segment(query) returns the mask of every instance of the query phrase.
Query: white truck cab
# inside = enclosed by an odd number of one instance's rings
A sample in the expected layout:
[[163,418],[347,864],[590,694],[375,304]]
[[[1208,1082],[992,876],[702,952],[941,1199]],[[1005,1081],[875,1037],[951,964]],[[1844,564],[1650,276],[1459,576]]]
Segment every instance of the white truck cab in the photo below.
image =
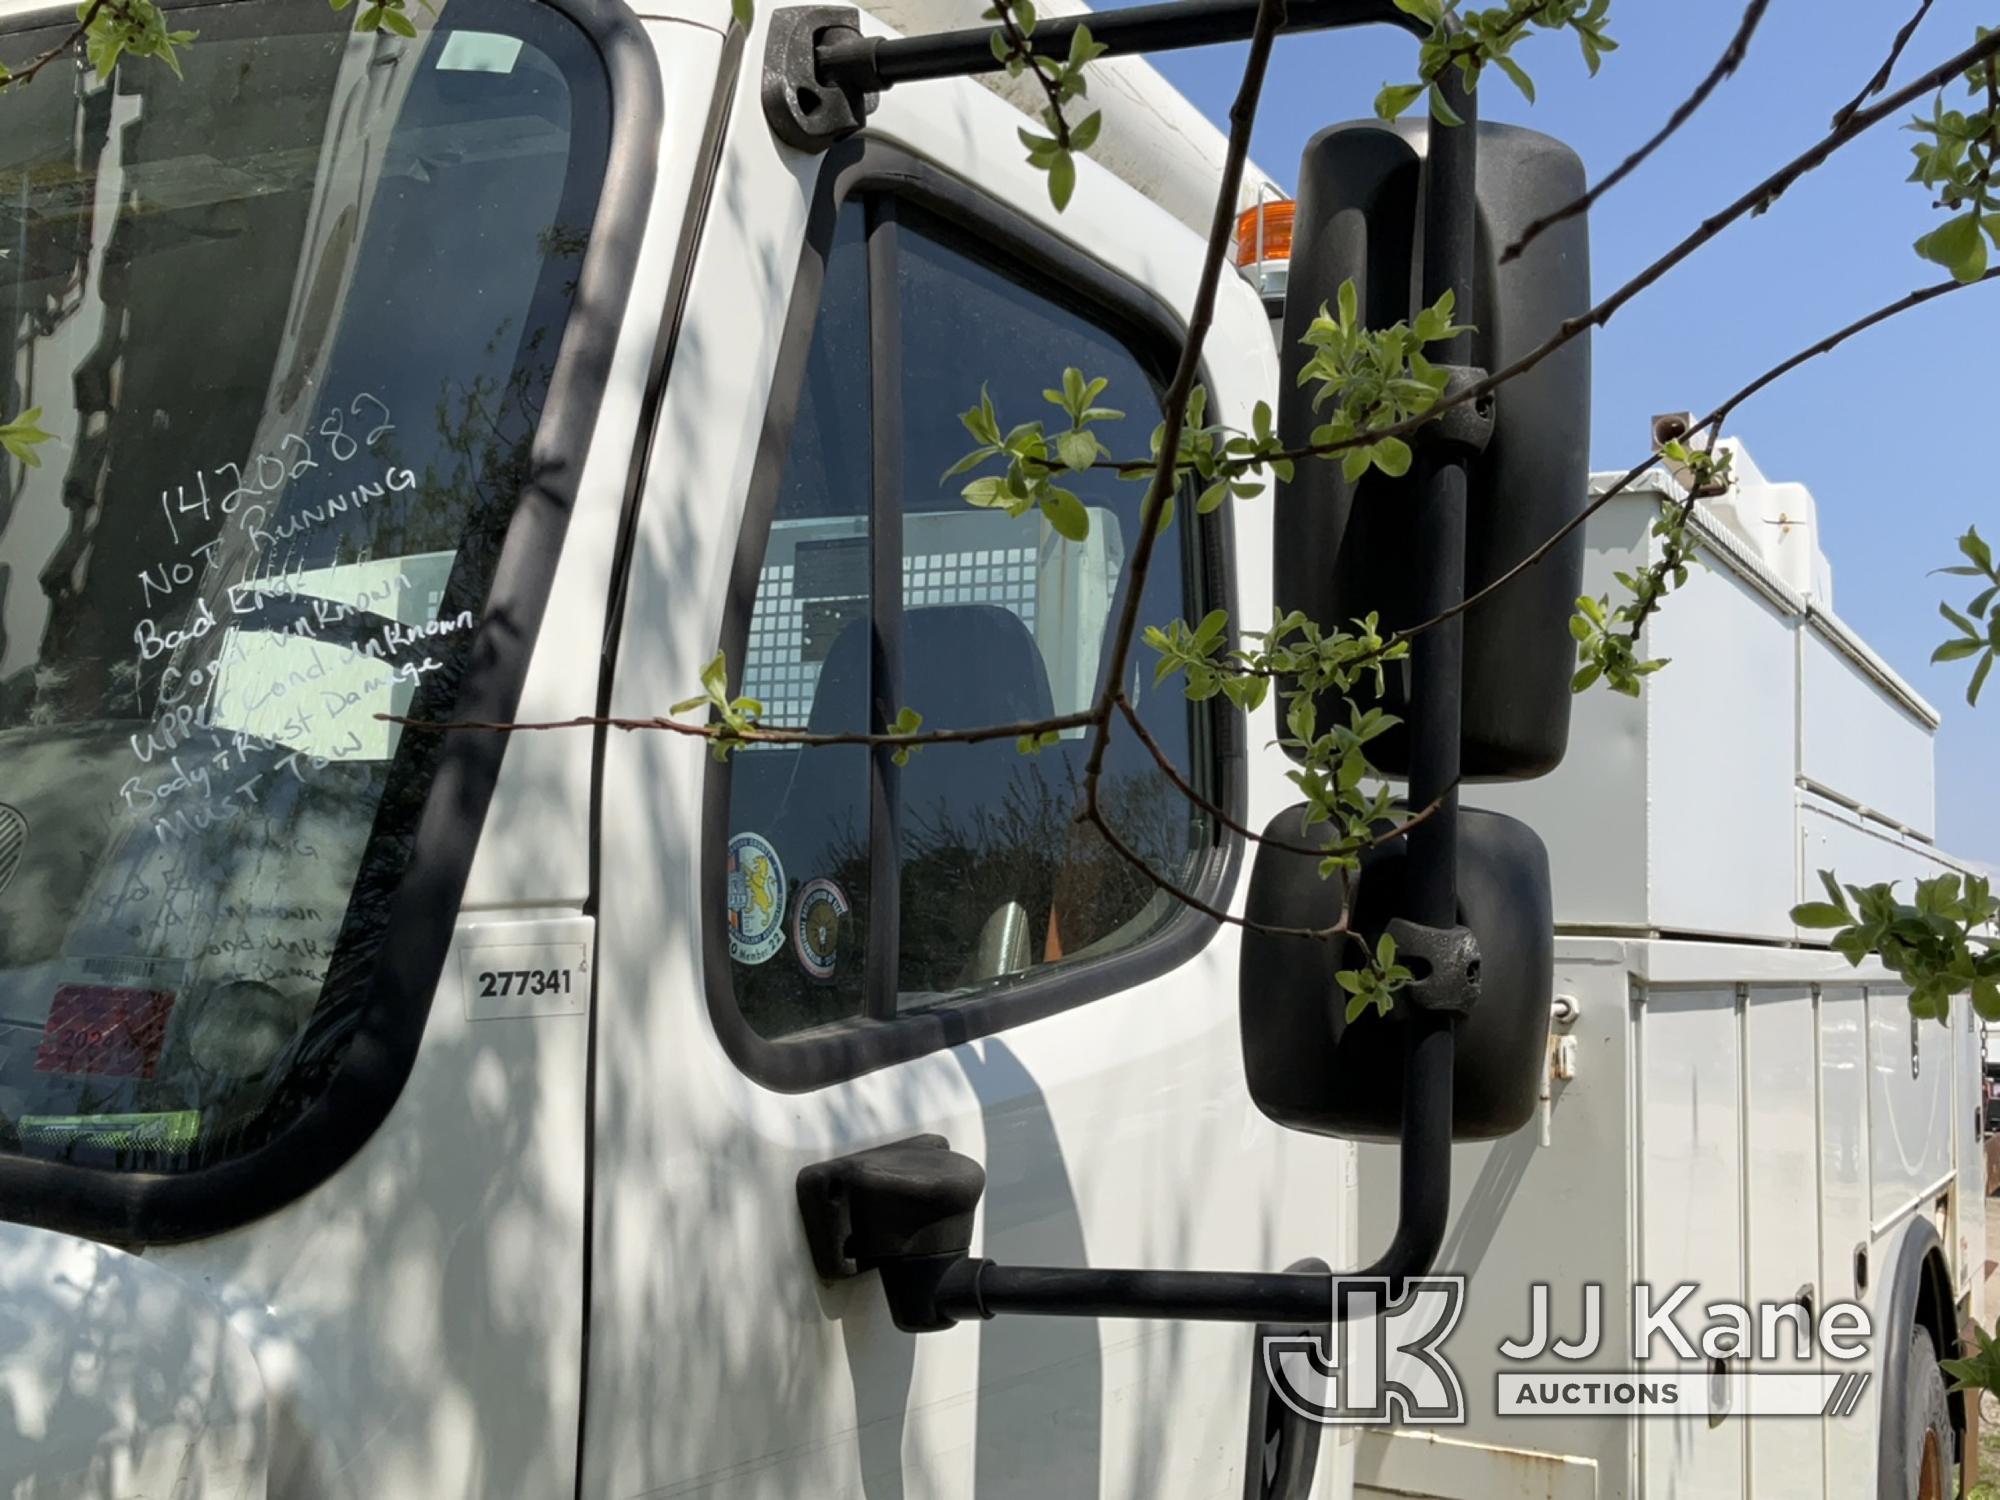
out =
[[[1153,427],[1195,290],[1220,138],[1138,61],[1111,66],[1102,142],[1062,215],[1021,157],[1010,97],[962,77],[887,91],[858,135],[815,155],[774,139],[758,89],[769,9],[746,36],[721,0],[440,0],[406,40],[300,0],[196,0],[184,76],[128,64],[108,83],[66,60],[0,100],[0,411],[34,408],[55,437],[35,465],[0,460],[0,1480],[8,1496],[431,1500],[435,1497],[868,1497],[1863,1496],[1905,1418],[1799,1425],[1503,1421],[1490,1407],[1495,1338],[1525,1314],[1522,1284],[1675,1278],[1864,1298],[1949,1353],[1981,1259],[1977,1045],[1964,1020],[1914,1033],[1887,975],[1831,961],[1783,916],[1828,862],[1860,881],[1946,868],[1930,809],[1929,708],[1716,512],[1700,535],[1714,568],[1659,624],[1728,669],[1661,675],[1642,704],[1585,699],[1562,771],[1479,799],[1530,822],[1553,851],[1559,1011],[1544,1129],[1461,1148],[1443,1271],[1472,1275],[1465,1432],[1332,1428],[1302,1466],[1242,1322],[1005,1318],[916,1335],[895,1327],[876,1275],[822,1279],[800,1218],[800,1172],[871,1147],[933,1135],[984,1167],[975,1250],[1009,1264],[1264,1271],[1357,1264],[1390,1236],[1393,1154],[1279,1126],[1246,1087],[1238,1010],[1241,937],[1138,876],[1070,818],[1087,743],[932,745],[894,772],[863,746],[758,746],[718,763],[701,740],[648,726],[694,690],[718,646],[769,721],[835,734],[864,728],[885,680],[936,729],[1049,718],[1089,706],[1136,540],[1143,486],[1083,474],[1089,541],[963,502],[945,474],[983,382],[1009,421],[1029,420],[1065,364],[1105,377],[1135,447]],[[1189,701],[1137,654],[1125,690],[1180,777],[1254,829],[1295,801],[1271,718]],[[1251,852],[1125,735],[1110,750],[1106,803],[1152,868],[1204,903],[1242,914]],[[1267,500],[1177,521],[1145,583],[1145,619],[1271,618],[1276,540]],[[1265,298],[1227,276],[1202,364],[1211,420],[1246,429],[1281,381]],[[1589,577],[1640,553],[1664,490],[1641,490],[1591,523]],[[0,58],[61,42],[74,8],[0,0]],[[979,24],[966,0],[863,16],[869,36]]]

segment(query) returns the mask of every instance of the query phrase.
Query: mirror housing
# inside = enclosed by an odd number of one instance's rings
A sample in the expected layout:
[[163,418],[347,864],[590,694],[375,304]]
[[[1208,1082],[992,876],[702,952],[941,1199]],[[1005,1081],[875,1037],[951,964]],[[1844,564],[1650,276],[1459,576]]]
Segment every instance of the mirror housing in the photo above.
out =
[[[1246,930],[1241,950],[1240,1023],[1248,1086],[1260,1110],[1279,1124],[1307,1132],[1362,1140],[1395,1141],[1402,1127],[1402,1028],[1396,1016],[1367,1013],[1349,1025],[1335,973],[1365,963],[1364,952],[1402,911],[1408,840],[1399,839],[1369,851],[1353,881],[1352,937],[1332,941]],[[1458,814],[1459,921],[1478,941],[1479,997],[1457,1028],[1453,1139],[1480,1140],[1509,1135],[1534,1117],[1545,1069],[1553,990],[1553,915],[1547,850],[1525,823],[1491,812],[1465,807]],[[1258,846],[1244,914],[1254,924],[1318,930],[1339,922],[1343,883],[1319,876],[1319,859],[1267,843]],[[1280,813],[1265,829],[1266,837],[1312,846],[1302,803]]]
[[[1426,124],[1370,122],[1332,126],[1309,141],[1301,165],[1282,343],[1278,427],[1286,446],[1304,445],[1316,424],[1310,390],[1297,382],[1310,354],[1300,343],[1322,306],[1334,306],[1343,281],[1355,280],[1364,324],[1375,329],[1413,318],[1418,308]],[[1499,257],[1530,222],[1575,200],[1588,185],[1580,159],[1559,141],[1515,126],[1480,124],[1478,143],[1478,222],[1474,306],[1459,319],[1475,326],[1473,364],[1497,373],[1590,307],[1588,230],[1582,215],[1554,224],[1508,265]],[[1467,780],[1529,778],[1553,769],[1566,749],[1575,648],[1567,628],[1582,579],[1583,538],[1580,528],[1537,565],[1467,613],[1465,623],[1462,773]],[[1421,431],[1412,439],[1420,458],[1400,481],[1372,470],[1354,485],[1342,480],[1339,462],[1307,461],[1276,489],[1275,598],[1280,612],[1298,610],[1330,629],[1376,611],[1387,629],[1418,623],[1424,543],[1412,523],[1425,469]],[[1465,588],[1468,595],[1495,579],[1580,513],[1587,500],[1590,417],[1590,336],[1583,334],[1493,395],[1491,440],[1470,466]],[[1410,750],[1405,725],[1370,743],[1371,760],[1389,776],[1407,776]],[[1407,718],[1409,664],[1390,664],[1383,708]]]

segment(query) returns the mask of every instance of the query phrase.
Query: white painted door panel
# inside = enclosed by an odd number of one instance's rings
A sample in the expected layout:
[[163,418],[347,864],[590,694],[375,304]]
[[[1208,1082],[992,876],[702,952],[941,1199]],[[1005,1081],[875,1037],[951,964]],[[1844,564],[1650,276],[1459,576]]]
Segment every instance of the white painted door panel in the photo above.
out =
[[[1824,986],[1818,1001],[1819,1161],[1821,1212],[1821,1288],[1826,1301],[1863,1300],[1868,1292],[1858,1283],[1858,1257],[1871,1243],[1869,1092],[1867,1065],[1867,999],[1861,986]],[[1851,1420],[1822,1424],[1825,1484],[1829,1500],[1858,1500],[1874,1494],[1876,1407],[1866,1400]]]
[[[1809,986],[1751,987],[1744,1011],[1746,1244],[1750,1303],[1782,1304],[1800,1298],[1816,1312],[1826,1301],[1820,1293],[1817,1093],[1814,996]],[[1749,1494],[1760,1500],[1819,1500],[1825,1494],[1820,1423],[1769,1420],[1744,1424],[1749,1450]],[[1817,1357],[1799,1358],[1789,1349],[1783,1357],[1754,1367],[1774,1372],[1818,1369]]]
[[[974,1252],[1023,1263],[1277,1269],[1306,1254],[1341,1260],[1346,1147],[1287,1135],[1254,1110],[1241,1077],[1233,930],[1169,975],[974,1042],[800,1094],[777,1094],[747,1079],[723,1051],[703,1001],[698,895],[705,750],[673,735],[613,736],[605,767],[602,889],[591,1333],[583,1492],[592,1496],[867,1497],[1144,1497],[1240,1493],[1251,1333],[1232,1325],[1004,1320],[914,1338],[892,1328],[874,1276],[830,1287],[815,1280],[800,1228],[793,1181],[805,1164],[924,1131],[942,1134],[989,1172]],[[745,85],[705,231],[640,522],[613,711],[653,713],[686,696],[713,650],[817,164],[775,146]],[[886,94],[872,126],[1038,216],[1047,197],[1011,144],[1016,116],[976,85],[936,84]],[[1197,239],[1087,162],[1069,213],[1049,225],[1184,311],[1199,267]],[[1275,386],[1275,362],[1261,305],[1230,278],[1208,360],[1220,419],[1240,425]],[[1238,557],[1269,555],[1268,509],[1246,504],[1234,513]],[[1252,768],[1250,822],[1260,824],[1291,796],[1275,767]],[[1238,590],[1245,619],[1269,614],[1268,582],[1252,568]],[[1342,1493],[1349,1449],[1323,1449],[1321,1493]],[[1264,718],[1248,729],[1253,746],[1273,733]]]
[[[1738,1006],[1732,989],[1650,990],[1644,996],[1640,1025],[1640,1276],[1659,1297],[1684,1282],[1700,1283],[1690,1304],[1742,1298],[1741,1096]],[[1645,1495],[1654,1500],[1739,1500],[1743,1493],[1746,1423],[1738,1416],[1712,1423],[1703,1412],[1647,1421],[1641,1433]],[[1662,1355],[1653,1362],[1657,1367],[1707,1369],[1707,1362]]]
[[1897,1217],[1924,1196],[1941,1191],[1953,1172],[1953,1123],[1951,1115],[1952,1037],[1939,1022],[1914,1018],[1904,990],[1871,986],[1868,995],[1873,1218],[1878,1227]]

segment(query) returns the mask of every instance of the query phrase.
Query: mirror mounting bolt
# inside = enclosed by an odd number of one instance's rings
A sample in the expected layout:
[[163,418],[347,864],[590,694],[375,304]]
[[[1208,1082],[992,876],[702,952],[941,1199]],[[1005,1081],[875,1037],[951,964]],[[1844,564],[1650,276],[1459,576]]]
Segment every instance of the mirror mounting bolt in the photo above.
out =
[[[1489,444],[1495,425],[1496,394],[1489,393],[1483,397],[1451,407],[1420,427],[1412,436],[1413,445],[1449,455],[1477,455],[1483,453]],[[1488,373],[1482,366],[1436,365],[1448,375],[1447,385],[1439,400],[1440,406],[1488,379]]]
[[1410,966],[1420,974],[1398,991],[1400,999],[1417,1009],[1461,1018],[1469,1014],[1480,996],[1480,953],[1476,938],[1467,927],[1432,928],[1397,917],[1387,924],[1386,934],[1394,940],[1399,960],[1417,960]]

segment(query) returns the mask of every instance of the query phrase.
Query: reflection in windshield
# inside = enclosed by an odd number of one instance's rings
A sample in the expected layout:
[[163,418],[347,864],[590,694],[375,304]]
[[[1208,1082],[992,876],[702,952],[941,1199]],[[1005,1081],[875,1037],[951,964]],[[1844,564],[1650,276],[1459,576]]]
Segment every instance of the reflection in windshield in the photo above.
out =
[[183,81],[146,66],[10,96],[0,147],[0,409],[39,407],[53,441],[35,468],[0,459],[0,1020],[0,1150],[179,1171],[254,1147],[319,1093],[350,1036],[427,785],[435,737],[403,735],[388,716],[446,714],[465,669],[512,506],[530,477],[529,449],[578,271],[603,164],[602,66],[565,21],[526,0],[443,0],[416,41],[351,33],[271,0],[207,11]]

